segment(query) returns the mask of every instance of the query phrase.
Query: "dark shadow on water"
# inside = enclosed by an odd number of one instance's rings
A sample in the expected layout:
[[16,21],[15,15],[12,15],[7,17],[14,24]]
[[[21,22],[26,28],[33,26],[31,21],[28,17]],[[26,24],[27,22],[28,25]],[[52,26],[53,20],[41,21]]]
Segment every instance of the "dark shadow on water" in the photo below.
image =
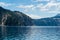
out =
[[9,39],[8,40],[13,38],[18,37],[16,38],[21,37],[18,39],[22,40],[22,38],[25,38],[26,34],[29,33],[30,29],[29,27],[17,27],[19,26],[13,27],[5,27],[7,26],[3,27],[5,26],[0,26],[0,40],[4,40],[7,39],[5,40]]

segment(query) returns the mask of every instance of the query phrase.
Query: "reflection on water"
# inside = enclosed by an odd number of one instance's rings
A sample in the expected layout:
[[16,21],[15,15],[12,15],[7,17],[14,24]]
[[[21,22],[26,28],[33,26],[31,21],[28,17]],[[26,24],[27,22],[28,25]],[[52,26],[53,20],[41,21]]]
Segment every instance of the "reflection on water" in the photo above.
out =
[[[60,40],[60,28],[37,28],[37,25],[35,28],[25,27],[0,27],[0,40]],[[33,27],[33,26],[32,25],[32,27]]]

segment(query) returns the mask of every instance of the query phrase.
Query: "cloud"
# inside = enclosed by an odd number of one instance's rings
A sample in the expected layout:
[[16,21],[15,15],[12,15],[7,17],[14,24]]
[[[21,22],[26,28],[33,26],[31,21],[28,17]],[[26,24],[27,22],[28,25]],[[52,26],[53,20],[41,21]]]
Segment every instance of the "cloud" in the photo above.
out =
[[40,12],[52,13],[60,13],[60,2],[59,2],[56,0],[33,0],[34,3],[34,1],[38,3],[39,2],[47,1],[47,3],[45,4],[41,3],[36,5],[35,8],[35,10],[40,10]]
[[[37,9],[34,8],[36,8],[35,5],[20,5],[15,7],[24,9],[23,12],[27,13]],[[42,18],[40,16],[33,14],[25,14],[27,15],[33,19],[37,19]]]
[[[30,13],[29,12],[34,14],[26,14],[29,16],[34,19],[45,18],[43,17],[38,16],[38,14],[36,15],[34,15],[35,11],[37,13],[42,13],[40,14],[46,13],[44,14],[49,13],[57,13],[55,14],[60,13],[60,2],[58,2],[54,0],[48,0],[50,1],[46,0],[47,1],[49,1],[45,4],[42,3],[38,4],[33,5],[35,4],[29,5],[21,5],[17,6],[17,8],[21,8],[25,10],[22,10],[26,13]],[[41,1],[42,0],[40,0],[40,1]]]
[[9,6],[13,4],[2,2],[0,2],[0,6]]
[[25,14],[27,15],[33,19],[40,19],[41,17],[39,15],[29,14]]
[[47,5],[39,4],[37,6],[38,9],[39,7],[40,11],[44,12],[48,12],[53,13],[60,12],[60,2],[56,2],[55,0],[53,1],[51,0],[51,1],[46,4]]
[[16,6],[19,8],[31,8],[35,5],[18,5],[20,6]]
[[24,9],[24,12],[29,12],[29,10],[33,10],[34,9],[34,5],[20,5],[15,7]]
[[50,1],[48,3],[44,5],[43,3],[38,4],[34,5],[35,4],[31,5],[20,5],[16,7],[24,9],[24,12],[27,12],[35,10],[38,11],[36,10],[40,10],[40,12],[53,13],[60,13],[60,2],[58,2],[55,0],[35,0],[38,1]]
[[47,1],[47,2],[51,0],[31,0],[35,2],[40,2]]

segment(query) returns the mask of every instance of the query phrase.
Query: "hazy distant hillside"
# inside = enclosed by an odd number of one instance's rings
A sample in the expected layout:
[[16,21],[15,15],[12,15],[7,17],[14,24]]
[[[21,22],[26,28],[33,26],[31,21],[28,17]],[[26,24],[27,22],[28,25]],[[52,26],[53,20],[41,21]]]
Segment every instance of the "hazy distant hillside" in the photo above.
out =
[[48,18],[36,19],[33,20],[36,26],[60,26],[60,14],[57,15],[53,17]]
[[32,20],[29,16],[26,15],[21,12],[17,11],[12,11],[5,9],[1,7],[0,8],[0,25],[13,26],[32,26],[33,25]]

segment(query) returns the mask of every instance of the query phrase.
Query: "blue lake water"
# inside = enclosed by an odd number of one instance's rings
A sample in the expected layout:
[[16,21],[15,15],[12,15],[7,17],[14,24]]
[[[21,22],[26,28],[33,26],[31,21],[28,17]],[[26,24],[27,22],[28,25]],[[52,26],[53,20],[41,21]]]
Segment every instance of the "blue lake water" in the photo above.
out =
[[36,27],[31,26],[33,27],[0,27],[0,40],[60,40],[60,28],[59,27],[55,27],[51,26],[50,28],[50,26],[46,27],[41,27],[43,26],[39,27],[35,26]]

